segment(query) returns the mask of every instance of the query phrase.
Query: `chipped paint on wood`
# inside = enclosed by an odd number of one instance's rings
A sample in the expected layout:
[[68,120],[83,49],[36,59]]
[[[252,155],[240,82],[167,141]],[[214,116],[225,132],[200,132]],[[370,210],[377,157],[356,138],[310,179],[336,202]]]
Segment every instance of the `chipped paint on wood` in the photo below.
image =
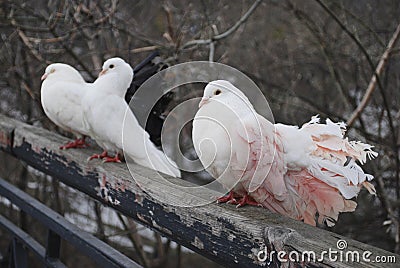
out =
[[98,189],[98,196],[100,196],[106,202],[108,202],[113,205],[120,205],[121,202],[116,198],[110,194],[110,188],[112,188],[109,183],[108,183],[105,175],[102,176],[102,177],[98,179],[99,185],[99,187],[95,187],[95,189]]
[[134,202],[138,203],[139,205],[143,205],[142,201],[143,203],[143,198],[141,194],[136,194],[136,198],[135,198]]
[[192,242],[192,246],[193,245],[199,249],[204,249],[204,245],[202,241],[196,236],[195,235],[194,241]]
[[228,236],[228,240],[231,241],[232,241],[237,237],[233,234],[229,234]]
[[[122,164],[118,165],[94,160],[88,163],[86,159],[92,154],[98,152],[99,148],[91,148],[83,150],[59,150],[58,145],[65,143],[67,139],[45,130],[24,124],[0,115],[0,133],[9,133],[4,137],[0,139],[0,148],[26,162],[33,167],[60,180],[67,185],[87,194],[102,203],[156,231],[182,245],[227,267],[264,267],[268,263],[257,261],[257,254],[265,245],[269,249],[295,250],[302,252],[309,250],[315,250],[319,251],[336,245],[337,240],[343,238],[339,235],[334,234],[270,212],[264,209],[255,207],[246,207],[238,209],[228,204],[211,204],[200,207],[179,207],[161,203],[139,188],[131,176],[126,166]],[[155,172],[137,165],[133,170],[134,176],[152,178],[152,192],[170,193],[176,191],[174,187],[158,179]],[[312,263],[296,263],[297,266],[318,267],[379,267],[373,263],[332,263],[325,257],[322,262]],[[377,255],[395,255],[386,251],[343,237],[347,242],[350,250],[368,250]],[[280,263],[274,260],[269,267],[279,267]],[[170,178],[170,182],[182,184],[182,180]],[[7,138],[11,140],[12,148],[8,148],[3,142],[10,144]],[[179,193],[175,192],[176,198],[180,198]],[[107,195],[102,195],[100,191],[105,191]],[[399,261],[400,256],[396,255]]]
[[154,218],[152,221],[152,226],[161,231],[163,231],[161,232],[165,234],[172,235],[173,233],[173,232],[167,228],[157,224],[156,220]]

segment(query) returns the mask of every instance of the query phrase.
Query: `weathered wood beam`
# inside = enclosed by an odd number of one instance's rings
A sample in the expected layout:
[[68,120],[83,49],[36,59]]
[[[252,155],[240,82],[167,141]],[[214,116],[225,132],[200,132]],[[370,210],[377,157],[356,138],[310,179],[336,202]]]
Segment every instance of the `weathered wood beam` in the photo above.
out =
[[[86,159],[93,153],[101,149],[71,149],[66,151],[58,149],[59,145],[66,142],[66,138],[43,129],[27,125],[0,114],[0,148],[35,168],[55,177],[64,183],[86,194],[188,248],[227,267],[257,267],[261,266],[278,267],[280,263],[276,253],[272,262],[258,260],[257,255],[266,246],[269,251],[284,251],[293,257],[312,251],[316,253],[317,262],[306,260],[297,264],[309,267],[399,267],[394,263],[385,263],[367,262],[362,259],[364,252],[371,252],[367,257],[372,260],[377,256],[392,256],[400,263],[400,256],[319,228],[313,227],[271,212],[265,209],[249,206],[238,209],[228,204],[212,204],[196,207],[182,207],[166,204],[156,200],[136,184],[125,164],[103,163],[96,160],[88,163]],[[146,188],[163,195],[168,195],[178,203],[181,198],[191,198],[190,193],[178,192],[171,184],[159,179],[156,172],[137,165],[132,172],[135,177],[151,178]],[[360,257],[360,262],[345,261],[347,252],[353,252]],[[180,179],[169,178],[170,182],[188,186],[193,185]],[[339,239],[347,242],[347,247],[341,251],[336,247]],[[282,267],[289,267],[287,262],[282,262]],[[331,256],[328,255],[331,248]],[[323,251],[327,252],[321,256]]]

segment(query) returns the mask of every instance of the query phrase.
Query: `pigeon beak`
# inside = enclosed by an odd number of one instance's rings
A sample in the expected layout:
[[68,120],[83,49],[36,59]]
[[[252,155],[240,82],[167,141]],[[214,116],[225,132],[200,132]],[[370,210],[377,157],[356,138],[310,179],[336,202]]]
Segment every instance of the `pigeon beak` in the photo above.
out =
[[105,74],[108,70],[109,69],[105,69],[101,71],[98,76],[99,77]]
[[199,104],[199,108],[200,108],[207,103],[208,103],[210,98],[208,97],[203,97],[200,102]]
[[41,81],[45,80],[47,78],[48,74],[46,73],[44,73],[41,77]]

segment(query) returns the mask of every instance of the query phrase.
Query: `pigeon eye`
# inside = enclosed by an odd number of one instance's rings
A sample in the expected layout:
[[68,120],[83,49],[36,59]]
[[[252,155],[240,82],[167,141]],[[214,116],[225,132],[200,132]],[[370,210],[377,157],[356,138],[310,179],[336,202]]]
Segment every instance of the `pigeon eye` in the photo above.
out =
[[219,89],[217,89],[216,91],[215,89],[214,95],[218,95],[222,93],[223,92]]
[[108,67],[111,69],[113,69],[115,67],[114,64],[112,64]]
[[51,69],[50,72],[50,73],[54,73],[55,71],[55,69]]

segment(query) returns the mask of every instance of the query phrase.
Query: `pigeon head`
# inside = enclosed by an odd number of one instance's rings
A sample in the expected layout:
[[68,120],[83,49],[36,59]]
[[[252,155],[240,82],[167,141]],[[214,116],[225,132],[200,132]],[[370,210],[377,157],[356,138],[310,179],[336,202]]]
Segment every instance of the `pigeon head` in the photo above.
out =
[[132,67],[121,58],[115,57],[117,58],[112,58],[105,61],[103,65],[102,70],[99,74],[99,76],[95,83],[104,83],[108,84],[109,91],[115,90],[113,91],[118,91],[122,90],[124,95],[131,83],[133,78],[133,71]]
[[41,80],[51,80],[56,79],[54,80],[69,81],[75,81],[84,82],[84,80],[81,75],[76,69],[71,66],[67,64],[59,63],[54,63],[50,65],[45,69],[45,73],[42,75]]
[[226,104],[230,104],[243,102],[252,107],[251,103],[242,91],[241,91],[228,81],[224,80],[216,80],[207,84],[205,88],[203,96],[199,104],[199,108],[200,108],[208,103],[213,100],[215,100]]
[[105,61],[103,65],[102,70],[99,74],[99,77],[107,75],[113,75],[117,74],[118,77],[124,81],[129,81],[129,86],[133,77],[133,70],[129,64],[127,63],[122,59],[117,57],[118,58],[112,58]]

